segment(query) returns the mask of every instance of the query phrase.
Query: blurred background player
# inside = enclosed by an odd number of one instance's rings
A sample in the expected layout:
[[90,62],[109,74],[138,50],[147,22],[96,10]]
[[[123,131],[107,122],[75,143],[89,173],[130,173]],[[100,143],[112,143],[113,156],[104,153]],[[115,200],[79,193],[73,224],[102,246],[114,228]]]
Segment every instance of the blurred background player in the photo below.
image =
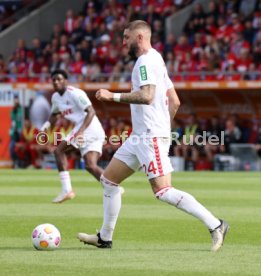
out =
[[52,97],[52,103],[51,114],[49,120],[45,122],[41,129],[43,131],[47,131],[50,126],[54,124],[57,119],[57,115],[60,114],[75,125],[73,129],[61,142],[54,151],[55,156],[60,178],[62,189],[61,193],[52,201],[55,203],[60,203],[66,200],[74,198],[75,194],[72,189],[70,175],[67,166],[66,153],[76,149],[80,150],[82,156],[85,162],[86,169],[98,180],[103,172],[103,169],[97,165],[98,160],[102,153],[102,148],[105,138],[105,133],[97,117],[90,101],[85,92],[77,88],[68,85],[67,81],[68,77],[67,73],[63,70],[55,70],[51,75],[54,90],[56,91]]
[[141,20],[136,20],[128,24],[124,31],[123,40],[123,46],[127,48],[130,56],[137,59],[132,72],[132,89],[131,93],[112,93],[105,89],[98,90],[96,94],[97,99],[101,101],[112,101],[126,103],[130,104],[133,130],[132,134],[126,141],[117,151],[101,177],[100,181],[104,188],[104,218],[102,227],[97,235],[90,235],[83,233],[79,233],[78,238],[83,242],[101,248],[112,248],[112,238],[114,230],[121,207],[121,198],[119,184],[124,180],[130,176],[137,170],[142,167],[147,176],[156,198],[192,215],[202,221],[209,230],[212,237],[212,251],[218,251],[222,245],[229,226],[226,222],[217,218],[212,214],[191,195],[172,187],[171,182],[171,172],[173,171],[168,154],[170,145],[170,130],[171,123],[179,107],[180,102],[169,76],[164,62],[160,54],[151,45],[151,28],[149,24]]

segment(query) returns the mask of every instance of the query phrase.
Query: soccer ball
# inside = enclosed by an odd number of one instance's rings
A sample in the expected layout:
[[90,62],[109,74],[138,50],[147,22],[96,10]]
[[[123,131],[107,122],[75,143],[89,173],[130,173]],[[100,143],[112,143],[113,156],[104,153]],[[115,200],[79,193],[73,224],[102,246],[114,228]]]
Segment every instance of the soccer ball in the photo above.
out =
[[54,250],[58,248],[60,244],[61,240],[61,236],[59,231],[54,225],[46,223],[47,224],[43,224],[39,225],[33,230],[32,235],[32,242],[35,249],[40,250]]

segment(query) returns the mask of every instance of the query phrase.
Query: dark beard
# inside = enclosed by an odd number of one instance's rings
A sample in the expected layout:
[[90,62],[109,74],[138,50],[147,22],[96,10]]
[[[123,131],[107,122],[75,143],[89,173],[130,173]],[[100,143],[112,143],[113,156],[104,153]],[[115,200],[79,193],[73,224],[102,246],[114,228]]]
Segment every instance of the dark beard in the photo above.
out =
[[130,45],[130,49],[128,53],[130,57],[132,60],[136,60],[137,58],[138,49],[138,45],[135,43],[134,43]]

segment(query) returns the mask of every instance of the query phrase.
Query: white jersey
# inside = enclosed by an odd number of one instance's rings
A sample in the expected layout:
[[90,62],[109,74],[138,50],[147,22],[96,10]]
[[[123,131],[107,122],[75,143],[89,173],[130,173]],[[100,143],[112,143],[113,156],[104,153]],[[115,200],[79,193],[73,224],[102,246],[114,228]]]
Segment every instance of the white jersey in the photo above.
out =
[[[63,117],[75,124],[75,128],[79,129],[83,122],[87,114],[86,109],[87,108],[92,105],[88,97],[84,91],[80,89],[70,86],[69,85],[63,95],[61,95],[56,91],[52,96],[52,106],[51,113],[61,113]],[[95,114],[87,130],[89,132],[98,132],[96,131],[104,132],[100,122]]]
[[139,91],[141,86],[151,84],[156,86],[154,100],[151,105],[131,104],[131,114],[132,118],[133,134],[140,135],[145,134],[149,137],[170,137],[170,118],[168,106],[168,101],[167,90],[173,87],[173,84],[168,75],[164,60],[160,54],[155,49],[151,48],[147,53],[140,56],[137,60],[134,67],[131,78],[132,86],[132,93]]

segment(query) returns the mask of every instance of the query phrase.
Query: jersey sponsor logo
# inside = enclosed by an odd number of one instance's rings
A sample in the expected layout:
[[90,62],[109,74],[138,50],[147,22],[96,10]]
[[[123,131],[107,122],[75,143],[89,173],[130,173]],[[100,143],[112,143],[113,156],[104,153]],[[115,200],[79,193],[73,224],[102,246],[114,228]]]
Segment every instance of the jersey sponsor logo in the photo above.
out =
[[62,113],[63,116],[65,116],[73,113],[71,108],[64,110]]
[[139,67],[140,70],[141,80],[145,81],[143,80],[147,80],[147,75],[146,66],[144,65]]

